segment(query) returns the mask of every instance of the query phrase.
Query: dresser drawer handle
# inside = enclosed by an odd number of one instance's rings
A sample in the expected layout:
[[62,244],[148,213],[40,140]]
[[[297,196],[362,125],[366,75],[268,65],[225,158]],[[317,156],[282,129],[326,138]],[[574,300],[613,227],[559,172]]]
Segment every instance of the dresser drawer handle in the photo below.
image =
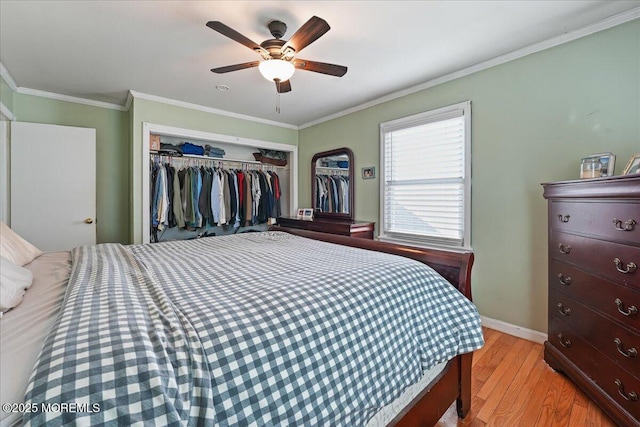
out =
[[630,348],[625,352],[623,348],[622,341],[618,338],[614,338],[614,342],[616,345],[617,351],[624,356],[628,358],[633,358],[637,357],[638,353],[636,349],[634,348]]
[[558,247],[561,253],[565,254],[569,254],[571,250],[571,246],[569,245],[565,246],[561,243],[558,243]]
[[622,220],[615,218],[614,217],[613,222],[615,225],[615,229],[621,231],[632,231],[637,223],[635,220],[631,219],[626,221],[624,227],[622,225]]
[[629,316],[634,315],[638,313],[638,309],[635,305],[630,306],[627,310],[624,309],[624,305],[620,298],[616,298],[615,301],[614,301],[617,307],[618,311],[622,314],[626,316]]
[[573,279],[569,276],[566,276],[566,277],[561,273],[559,273],[558,276],[559,281],[562,285],[566,285],[567,286],[571,284],[572,280]]
[[618,392],[625,400],[630,401],[637,401],[638,399],[638,394],[632,391],[633,392],[626,393],[624,390],[624,386],[621,381],[622,380],[616,379],[615,378],[615,383],[618,388]]
[[571,347],[572,343],[569,339],[563,338],[565,337],[561,334],[563,333],[558,333],[557,337],[558,337],[560,344],[562,347],[569,348]]
[[559,221],[565,223],[567,223],[569,221],[570,215],[565,215],[559,214],[558,217]]
[[620,273],[627,274],[632,273],[637,269],[637,265],[633,262],[629,262],[624,270],[622,267],[622,262],[619,258],[615,258],[614,261],[616,268]]
[[562,303],[561,302],[557,304],[557,305],[559,313],[564,316],[569,316],[571,313],[571,309],[568,307],[564,307]]

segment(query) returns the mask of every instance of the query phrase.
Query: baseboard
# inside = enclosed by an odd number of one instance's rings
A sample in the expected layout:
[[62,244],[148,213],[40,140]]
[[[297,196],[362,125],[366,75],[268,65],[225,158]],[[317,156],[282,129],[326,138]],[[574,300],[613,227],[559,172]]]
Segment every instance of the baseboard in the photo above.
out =
[[498,320],[486,317],[487,316],[480,316],[481,318],[482,326],[492,329],[537,343],[542,344],[547,340],[547,334]]

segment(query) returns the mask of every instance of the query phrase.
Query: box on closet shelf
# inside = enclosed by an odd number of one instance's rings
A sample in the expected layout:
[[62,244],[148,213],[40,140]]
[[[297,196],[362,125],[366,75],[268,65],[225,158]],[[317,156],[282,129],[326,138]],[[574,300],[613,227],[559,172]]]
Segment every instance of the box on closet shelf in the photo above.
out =
[[153,151],[158,151],[160,148],[160,135],[155,135],[151,134],[150,136],[149,149]]

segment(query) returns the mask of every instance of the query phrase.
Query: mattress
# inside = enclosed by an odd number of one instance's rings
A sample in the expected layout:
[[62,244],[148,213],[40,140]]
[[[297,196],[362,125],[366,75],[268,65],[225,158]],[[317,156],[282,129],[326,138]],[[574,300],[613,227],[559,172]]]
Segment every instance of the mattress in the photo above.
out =
[[[43,254],[24,267],[32,271],[34,279],[21,304],[4,314],[0,320],[0,403],[22,403],[29,378],[43,343],[56,318],[62,304],[71,269],[71,258],[69,252],[51,252]],[[0,409],[0,427],[16,424],[21,421],[21,413],[6,413]]]
[[[56,318],[64,297],[67,279],[71,268],[69,253],[46,253],[26,267],[34,271],[34,283],[21,305],[6,314],[0,321],[2,344],[2,402],[22,402],[27,383],[45,336]],[[387,425],[416,396],[444,369],[446,362],[442,362],[423,373],[422,378],[403,392],[401,396],[386,406],[367,422],[367,427],[375,427]],[[0,425],[5,426],[21,420],[20,414],[10,414],[0,413],[2,417]],[[144,273],[145,279],[161,274],[154,270],[157,266]],[[132,249],[144,254],[152,245]],[[254,269],[254,276],[259,276],[261,269]],[[181,298],[180,294],[172,295],[173,300]],[[156,260],[155,256],[139,259]],[[247,236],[248,239],[258,239],[258,236]],[[180,245],[192,245],[189,243],[181,243]],[[109,249],[115,251],[115,246]],[[94,259],[92,253],[90,258]]]

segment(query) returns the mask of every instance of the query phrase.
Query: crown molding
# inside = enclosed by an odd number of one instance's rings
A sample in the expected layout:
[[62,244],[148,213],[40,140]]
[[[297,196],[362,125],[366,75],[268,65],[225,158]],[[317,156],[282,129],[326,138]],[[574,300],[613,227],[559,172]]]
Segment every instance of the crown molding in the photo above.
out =
[[13,113],[5,104],[0,101],[0,114],[10,121],[15,121],[17,118]]
[[18,87],[15,81],[5,66],[0,62],[0,75],[11,89],[12,91],[16,92],[18,88]]
[[195,110],[245,120],[289,129],[298,130],[298,126],[289,124],[255,117],[241,114],[204,106],[197,104],[190,103],[148,94],[130,90],[130,93],[133,97],[166,104]]
[[128,91],[128,92],[126,101],[124,106],[125,110],[125,111],[129,111],[133,102],[133,99],[134,97],[131,90]]
[[303,124],[298,127],[300,130],[359,111],[408,95],[493,67],[554,47],[573,41],[578,39],[640,18],[640,6],[628,11],[618,14],[595,23],[525,47],[471,66],[436,78],[409,88],[383,96],[351,108]]
[[102,108],[112,109],[120,111],[126,111],[122,105],[98,101],[89,99],[66,95],[55,93],[34,89],[19,87],[17,93],[47,98],[57,100],[81,104],[91,106]]
[[[511,52],[431,80],[415,86],[383,96],[359,105],[303,124],[299,126],[255,117],[190,103],[130,90],[124,105],[120,105],[22,87],[18,87],[14,79],[4,65],[0,61],[0,75],[14,92],[103,108],[114,109],[120,111],[129,111],[132,104],[133,98],[138,98],[195,110],[295,130],[300,130],[399,98],[499,65],[602,31],[633,20],[640,18],[640,6],[628,11],[618,14],[595,23]],[[8,109],[4,106],[3,113]]]
[[126,111],[129,109],[117,104],[104,102],[83,98],[66,95],[18,86],[6,67],[0,62],[0,75],[5,81],[11,89],[12,91],[17,93],[42,97],[52,99],[75,103],[103,108],[113,109],[120,111]]

